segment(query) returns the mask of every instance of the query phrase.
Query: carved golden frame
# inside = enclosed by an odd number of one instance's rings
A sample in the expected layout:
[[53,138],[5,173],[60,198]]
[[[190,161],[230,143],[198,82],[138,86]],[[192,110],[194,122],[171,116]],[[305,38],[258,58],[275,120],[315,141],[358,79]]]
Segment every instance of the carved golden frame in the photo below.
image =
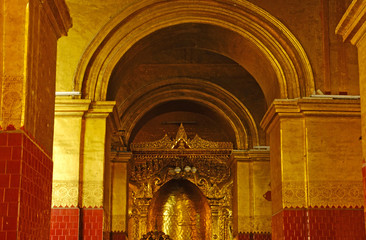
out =
[[[188,139],[183,126],[181,125],[175,139],[171,139],[166,136],[160,140],[154,142],[138,143],[131,146],[133,154],[129,164],[129,228],[129,236],[133,239],[139,239],[149,231],[157,230],[161,231],[161,229],[153,229],[155,223],[151,223],[151,208],[161,188],[174,179],[183,179],[189,181],[199,189],[208,203],[211,212],[209,227],[211,231],[209,239],[231,239],[232,235],[232,217],[233,175],[231,169],[231,161],[232,143],[220,142],[213,142],[202,139],[197,135],[192,139]],[[186,166],[191,166],[188,170]]]

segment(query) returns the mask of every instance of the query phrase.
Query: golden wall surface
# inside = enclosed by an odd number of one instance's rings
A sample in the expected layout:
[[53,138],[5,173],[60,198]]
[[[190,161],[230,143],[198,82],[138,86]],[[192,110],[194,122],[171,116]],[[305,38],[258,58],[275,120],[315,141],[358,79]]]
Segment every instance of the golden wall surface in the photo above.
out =
[[115,102],[93,102],[90,107],[89,111],[84,116],[84,123],[85,130],[83,138],[82,162],[81,171],[82,186],[81,187],[82,195],[81,206],[86,207],[99,207],[103,206],[104,187],[104,182],[105,178],[104,173],[105,162],[106,120],[110,112],[112,112]]
[[[95,102],[91,103],[90,100],[76,99],[57,99],[56,104],[54,153],[53,190],[52,205],[58,207],[82,206],[83,207],[102,207],[104,204],[104,188],[106,191],[106,195],[110,195],[110,164],[106,164],[105,158],[106,150],[106,120],[109,113],[113,110],[114,102]],[[105,200],[106,207],[110,208],[110,200]],[[107,171],[104,167],[108,167]]]
[[90,100],[57,99],[55,108],[54,135],[53,158],[54,163],[53,176],[53,183],[52,206],[61,207],[65,207],[78,206],[79,202],[80,160],[82,137],[83,132],[82,121],[84,114],[89,108]]
[[11,124],[18,128],[22,126],[34,137],[38,140],[41,146],[50,154],[52,153],[53,126],[54,116],[53,118],[54,107],[57,43],[58,38],[67,34],[67,30],[71,27],[71,20],[66,6],[64,1],[48,1],[44,2],[36,0],[32,1],[19,1],[17,2],[5,0],[1,5],[2,24],[1,31],[1,74],[0,87],[1,85],[0,123],[3,128]]
[[74,87],[73,81],[75,72],[81,57],[88,45],[106,23],[121,10],[129,6],[134,0],[123,0],[125,1],[113,0],[106,1],[100,0],[86,1],[71,0],[66,1],[73,19],[73,27],[70,31],[67,39],[60,39],[58,45],[57,68],[57,74],[56,91],[72,91]]
[[361,163],[361,147],[360,136],[361,132],[360,109],[359,100],[308,99],[298,100],[275,101],[264,120],[263,125],[271,135],[271,168],[273,211],[275,213],[284,208],[307,207],[358,207],[363,206],[363,198],[362,177],[360,169]]
[[234,151],[233,158],[236,163],[236,171],[235,184],[234,204],[233,208],[234,214],[234,236],[240,232],[271,232],[271,217],[272,213],[270,200],[265,199],[264,195],[271,190],[270,168],[269,155],[269,151]]
[[333,1],[323,0],[319,1],[315,0],[306,1],[296,0],[292,1],[280,0],[275,1],[257,0],[248,0],[261,7],[278,19],[290,30],[303,46],[308,57],[313,70],[316,88],[326,93],[337,94],[340,92],[346,92],[352,95],[359,95],[357,55],[356,48],[347,43],[343,43],[339,37],[335,33],[336,26],[352,0],[341,0]]
[[127,175],[128,177],[127,168],[127,162],[126,158],[123,162],[117,162],[113,163],[113,179],[112,186],[113,190],[112,201],[112,226],[111,230],[114,232],[126,232],[127,228],[127,208],[128,186]]

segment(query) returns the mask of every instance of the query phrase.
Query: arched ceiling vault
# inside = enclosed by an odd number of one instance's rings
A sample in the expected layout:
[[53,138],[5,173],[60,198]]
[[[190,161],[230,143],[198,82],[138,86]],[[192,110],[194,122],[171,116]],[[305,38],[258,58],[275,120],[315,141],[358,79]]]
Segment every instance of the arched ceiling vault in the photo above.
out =
[[[292,98],[310,95],[314,89],[314,82],[311,67],[304,51],[299,43],[286,27],[265,11],[248,2],[226,1],[212,0],[192,1],[176,0],[172,1],[150,0],[134,5],[122,12],[108,23],[89,46],[84,55],[77,70],[75,82],[77,90],[82,91],[83,97],[95,100],[105,100],[107,96],[107,91],[110,78],[115,67],[129,49],[140,40],[159,30],[169,27],[186,23],[195,23],[216,26],[241,37],[233,41],[225,36],[218,39],[222,44],[213,46],[216,51],[234,60],[250,72],[260,85],[268,104],[275,98]],[[261,60],[253,63],[252,59]],[[265,65],[265,70],[261,68]]]

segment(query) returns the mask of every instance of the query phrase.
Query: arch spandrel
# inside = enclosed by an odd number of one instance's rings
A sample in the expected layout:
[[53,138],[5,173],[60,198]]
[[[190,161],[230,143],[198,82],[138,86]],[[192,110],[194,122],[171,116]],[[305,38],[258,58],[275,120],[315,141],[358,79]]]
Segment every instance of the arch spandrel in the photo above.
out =
[[[162,1],[153,0],[144,1],[132,6],[113,19],[97,36],[86,51],[78,68],[75,81],[77,90],[82,90],[84,97],[96,100],[105,100],[109,79],[114,68],[123,55],[138,41],[157,30],[183,23],[199,23],[216,25],[237,33],[257,47],[258,53],[264,56],[271,66],[275,75],[273,82],[266,83],[267,79],[260,79],[253,75],[261,85],[266,84],[279,86],[279,93],[269,98],[291,98],[310,95],[314,89],[314,81],[311,67],[304,51],[300,44],[285,26],[265,11],[246,1],[228,3],[219,1]],[[240,60],[233,57],[240,65]]]

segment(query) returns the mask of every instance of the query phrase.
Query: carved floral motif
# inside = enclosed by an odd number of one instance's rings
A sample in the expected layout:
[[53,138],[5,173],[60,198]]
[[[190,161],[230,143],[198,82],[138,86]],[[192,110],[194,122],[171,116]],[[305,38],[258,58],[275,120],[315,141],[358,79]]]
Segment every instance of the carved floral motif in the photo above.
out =
[[82,207],[99,207],[103,206],[103,182],[96,181],[92,182],[93,181],[90,181],[86,182],[82,182],[82,197],[83,195],[82,202]]
[[65,181],[53,180],[52,193],[52,206],[55,207],[69,207],[74,206],[74,207],[78,206],[78,188],[79,184],[78,181]]
[[308,207],[320,206],[349,207],[363,206],[363,193],[362,182],[354,181],[335,181],[331,182],[327,181],[311,181],[308,185],[309,190],[306,195],[306,192],[305,187],[303,182],[283,182],[283,191],[284,207],[306,207],[306,196],[308,197]]

